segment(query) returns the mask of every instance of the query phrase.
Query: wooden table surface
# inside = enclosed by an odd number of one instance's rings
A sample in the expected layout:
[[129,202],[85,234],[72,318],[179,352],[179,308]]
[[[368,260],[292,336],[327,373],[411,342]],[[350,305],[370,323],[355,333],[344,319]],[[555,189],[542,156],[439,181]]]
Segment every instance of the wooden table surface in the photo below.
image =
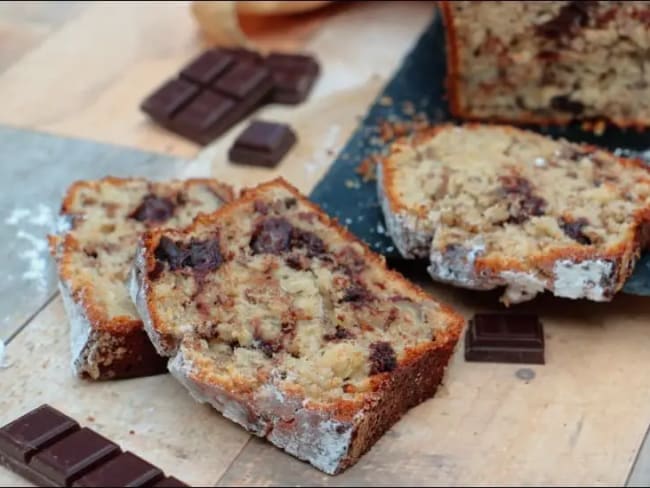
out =
[[[515,365],[466,363],[458,352],[453,358],[443,389],[433,398],[409,412],[356,466],[336,477],[328,477],[250,435],[206,406],[200,406],[169,376],[96,384],[75,380],[70,371],[67,322],[42,242],[63,191],[72,180],[112,174],[156,177],[212,175],[238,186],[253,184],[281,174],[307,193],[320,178],[433,13],[432,3],[378,2],[339,5],[295,19],[278,19],[254,35],[263,48],[304,49],[318,54],[324,72],[308,103],[295,107],[268,106],[257,115],[290,122],[299,134],[299,145],[275,171],[229,165],[224,154],[241,125],[204,149],[155,127],[138,111],[139,100],[204,46],[185,2],[148,3],[0,2],[0,165],[4,176],[0,182],[0,236],[5,240],[2,268],[5,283],[0,284],[0,338],[7,342],[4,360],[0,358],[0,425],[43,402],[51,403],[189,483],[200,485],[251,485],[537,484],[649,485],[650,449],[642,445],[650,416],[650,303],[640,298],[622,296],[607,305],[542,298],[522,307],[541,314],[546,327],[547,365],[523,368]],[[467,315],[494,306],[496,295],[466,292],[426,282],[422,284]],[[0,485],[30,485],[0,467]]]

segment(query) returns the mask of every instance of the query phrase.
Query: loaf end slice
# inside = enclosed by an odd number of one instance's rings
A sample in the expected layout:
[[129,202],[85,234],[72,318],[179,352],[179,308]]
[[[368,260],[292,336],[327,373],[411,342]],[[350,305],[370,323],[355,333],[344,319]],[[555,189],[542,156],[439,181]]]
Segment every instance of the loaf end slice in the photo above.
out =
[[[429,229],[429,271],[434,279],[462,287],[482,290],[505,286],[503,301],[508,304],[525,301],[546,290],[560,297],[607,301],[623,286],[647,240],[647,225],[650,220],[650,174],[642,162],[618,157],[599,148],[554,139],[508,126],[469,124],[464,126],[442,125],[424,131],[415,138],[398,142],[384,161],[379,183],[387,222],[425,222],[417,226],[387,226],[395,242],[416,242],[418,228]],[[419,248],[399,248],[406,257],[419,252]]]
[[161,352],[170,356],[170,370],[198,401],[208,403],[228,418],[293,455],[332,475],[355,463],[364,452],[410,408],[432,396],[440,382],[462,328],[463,318],[385,266],[385,262],[283,180],[276,180],[245,192],[242,197],[209,216],[201,216],[185,231],[153,230],[143,235],[132,275],[131,295],[145,321],[146,330]]
[[576,120],[584,121],[605,120],[620,127],[647,128],[650,124],[650,87],[644,66],[650,44],[650,4],[644,1],[612,2],[562,1],[524,2],[489,1],[440,1],[445,26],[447,59],[447,91],[451,113],[458,117],[491,122],[507,122],[563,125]]
[[137,377],[161,373],[166,370],[166,359],[157,354],[142,326],[142,322],[128,296],[125,280],[131,267],[138,238],[145,229],[161,225],[182,227],[191,223],[194,216],[201,212],[211,212],[233,198],[232,190],[226,185],[207,179],[164,182],[152,182],[141,179],[124,179],[109,177],[101,180],[77,182],[70,187],[64,199],[56,234],[49,236],[51,252],[56,261],[59,275],[59,287],[69,320],[73,371],[80,377],[97,380]]

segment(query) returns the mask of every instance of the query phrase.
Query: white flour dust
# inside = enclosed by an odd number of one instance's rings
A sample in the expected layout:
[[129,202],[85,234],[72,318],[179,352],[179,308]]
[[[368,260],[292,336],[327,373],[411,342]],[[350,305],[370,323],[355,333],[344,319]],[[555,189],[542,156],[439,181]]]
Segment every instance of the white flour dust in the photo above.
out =
[[[14,208],[4,220],[5,225],[16,227],[16,238],[21,241],[20,250],[17,254],[17,258],[25,262],[26,267],[21,276],[23,280],[31,281],[43,288],[47,288],[48,247],[46,237],[47,232],[51,230],[56,220],[54,213],[50,207],[41,203],[35,209],[25,208]],[[42,230],[32,234],[25,229],[42,228]]]

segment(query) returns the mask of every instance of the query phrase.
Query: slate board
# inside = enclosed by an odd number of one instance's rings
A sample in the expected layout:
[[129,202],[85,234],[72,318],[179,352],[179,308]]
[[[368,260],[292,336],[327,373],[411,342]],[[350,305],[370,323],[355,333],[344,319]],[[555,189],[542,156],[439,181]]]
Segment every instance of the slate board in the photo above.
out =
[[[368,157],[386,150],[387,144],[378,137],[380,124],[384,121],[412,120],[412,110],[408,108],[409,113],[405,113],[405,106],[412,104],[416,113],[423,113],[431,123],[460,122],[450,116],[445,98],[444,80],[446,69],[443,26],[438,14],[434,20],[423,33],[400,67],[373,104],[355,132],[339,154],[329,170],[311,193],[311,199],[317,203],[376,251],[393,260],[401,259],[390,237],[386,235],[383,217],[376,194],[376,181],[364,182],[356,170],[360,163]],[[627,156],[643,157],[650,162],[650,132],[626,131],[609,126],[601,136],[582,130],[578,123],[563,127],[541,128],[533,126],[522,126],[555,137],[563,137],[572,141],[590,143],[621,152]],[[623,290],[633,294],[650,295],[650,254],[645,254],[639,262],[633,275]]]
[[46,235],[50,231],[67,187],[75,180],[112,176],[141,176],[161,179],[175,175],[182,169],[183,161],[162,155],[111,145],[60,137],[0,126],[0,166],[2,173],[0,184],[0,238],[2,242],[2,256],[0,267],[0,340],[7,340],[55,294],[56,288],[55,270],[47,250]]

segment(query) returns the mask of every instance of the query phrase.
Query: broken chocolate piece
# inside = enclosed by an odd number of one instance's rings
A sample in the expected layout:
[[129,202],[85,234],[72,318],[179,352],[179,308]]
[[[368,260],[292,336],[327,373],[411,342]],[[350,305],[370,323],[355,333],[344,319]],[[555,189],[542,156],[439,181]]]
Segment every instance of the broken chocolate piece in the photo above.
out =
[[547,203],[544,199],[534,194],[534,189],[530,182],[526,179],[518,176],[503,176],[499,179],[502,185],[502,191],[508,202],[508,209],[510,216],[504,223],[520,224],[526,221],[532,216],[539,216],[544,215]]
[[[218,238],[202,240],[193,239],[188,243],[180,243],[163,236],[161,239],[155,252],[157,262],[168,262],[170,270],[174,271],[181,268],[188,267],[200,272],[206,272],[214,270],[221,266],[224,260],[221,254]],[[159,276],[161,271],[154,270],[155,274]]]
[[389,342],[377,342],[370,344],[370,351],[371,349],[370,357],[371,367],[370,374],[373,375],[385,372],[393,371],[397,365],[396,354]]
[[572,239],[584,245],[589,245],[593,243],[590,238],[582,232],[583,228],[588,225],[589,225],[589,221],[585,218],[579,218],[572,221],[561,219],[560,226],[565,234]]
[[69,417],[47,405],[42,405],[0,429],[0,464],[17,473],[38,486],[88,486],[92,487],[111,486],[188,486],[173,477],[166,478],[162,471],[131,453],[122,453],[119,446],[88,428],[80,428],[78,423]]
[[266,64],[271,70],[274,83],[274,88],[271,97],[271,102],[286,104],[298,104],[306,99],[319,75],[320,69],[319,65],[315,58],[305,55],[298,55],[279,53],[270,53],[266,60]]
[[279,254],[290,249],[291,234],[294,227],[284,218],[268,218],[258,225],[253,233],[250,246],[255,254],[269,253],[270,254]]
[[145,196],[141,204],[131,213],[130,217],[135,219],[141,222],[160,223],[167,221],[173,215],[175,207],[174,203],[171,200],[151,194]]
[[470,361],[500,362],[511,363],[527,363],[544,364],[544,340],[543,327],[537,316],[524,314],[477,314],[470,322],[465,339],[465,360]]
[[296,142],[296,136],[290,127],[285,124],[261,121],[253,122],[235,141],[229,152],[229,160],[236,163],[269,167],[274,167],[286,154]]

